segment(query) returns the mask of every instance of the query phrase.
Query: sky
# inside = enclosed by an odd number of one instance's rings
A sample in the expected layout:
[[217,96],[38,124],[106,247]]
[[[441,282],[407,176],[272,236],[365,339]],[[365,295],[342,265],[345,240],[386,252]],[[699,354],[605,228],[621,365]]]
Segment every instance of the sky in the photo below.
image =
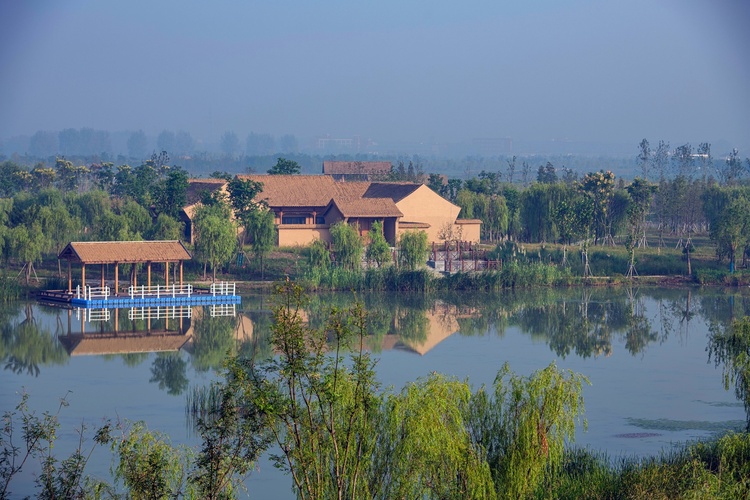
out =
[[163,130],[187,130],[198,140],[215,141],[226,131],[235,131],[240,138],[251,132],[295,135],[301,139],[329,134],[334,137],[359,136],[377,141],[453,142],[489,137],[509,137],[515,140],[555,140],[632,143],[635,149],[642,138],[676,144],[710,142],[750,150],[750,4],[744,0],[470,0],[463,2],[436,0],[320,1],[299,0],[253,1],[131,0],[124,2],[89,0],[0,0],[0,139],[45,130],[88,127],[113,131],[140,130],[154,136]]

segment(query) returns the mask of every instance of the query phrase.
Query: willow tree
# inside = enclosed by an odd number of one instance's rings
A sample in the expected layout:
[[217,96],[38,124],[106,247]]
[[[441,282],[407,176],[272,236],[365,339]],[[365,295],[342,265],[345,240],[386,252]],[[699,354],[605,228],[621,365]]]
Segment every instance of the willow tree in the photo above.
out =
[[723,377],[725,389],[729,390],[730,386],[734,385],[736,397],[743,402],[746,413],[746,429],[750,432],[750,316],[733,322],[730,328],[725,331],[714,332],[709,339],[709,345],[707,349],[709,353],[709,361],[712,357],[716,365],[723,364]]
[[362,255],[364,249],[364,245],[358,231],[352,226],[342,221],[331,226],[330,231],[334,248],[336,261],[343,269],[354,270],[359,269],[361,265]]
[[320,329],[311,328],[303,318],[302,309],[307,301],[300,286],[287,281],[277,287],[273,309],[272,344],[278,355],[261,367],[245,364],[247,376],[236,372],[247,381],[249,403],[260,409],[269,421],[271,434],[282,452],[271,458],[275,465],[291,475],[297,497],[304,499],[337,498],[367,498],[372,496],[368,490],[368,463],[375,450],[374,425],[380,410],[380,398],[374,376],[374,363],[364,348],[366,314],[361,305],[342,310],[331,308],[326,326]]
[[228,217],[228,209],[221,204],[211,206],[202,206],[196,211],[194,222],[197,238],[195,249],[196,256],[204,262],[204,279],[206,279],[207,267],[210,263],[213,275],[212,279],[216,282],[216,268],[228,262],[234,254],[237,245],[235,225]]
[[474,442],[482,446],[491,470],[498,498],[530,498],[542,482],[545,471],[561,466],[565,443],[574,438],[576,424],[580,419],[584,409],[582,387],[589,380],[581,375],[558,369],[554,363],[528,377],[523,377],[512,373],[506,363],[497,375],[492,392],[482,388],[472,398],[469,424]]
[[450,498],[481,499],[494,497],[494,487],[490,469],[484,458],[484,452],[480,443],[472,442],[468,420],[471,391],[467,383],[433,373],[429,377],[407,385],[399,394],[389,396],[385,403],[382,417],[377,428],[377,452],[373,456],[370,491],[373,498],[383,499],[398,498]]
[[425,264],[429,248],[427,234],[423,231],[406,231],[401,236],[399,242],[399,264],[406,269],[413,271]]
[[382,267],[391,261],[391,251],[390,246],[385,238],[383,231],[383,225],[381,221],[377,221],[373,223],[369,233],[369,244],[367,248],[366,255],[368,260],[376,262],[378,267]]

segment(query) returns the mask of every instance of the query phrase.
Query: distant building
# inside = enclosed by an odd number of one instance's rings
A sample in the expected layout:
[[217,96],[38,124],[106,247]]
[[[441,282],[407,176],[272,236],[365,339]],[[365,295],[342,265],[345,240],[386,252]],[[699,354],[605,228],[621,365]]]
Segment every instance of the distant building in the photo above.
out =
[[391,163],[387,161],[324,161],[322,173],[331,176],[338,181],[374,181],[378,180],[382,181],[387,179],[392,167]]

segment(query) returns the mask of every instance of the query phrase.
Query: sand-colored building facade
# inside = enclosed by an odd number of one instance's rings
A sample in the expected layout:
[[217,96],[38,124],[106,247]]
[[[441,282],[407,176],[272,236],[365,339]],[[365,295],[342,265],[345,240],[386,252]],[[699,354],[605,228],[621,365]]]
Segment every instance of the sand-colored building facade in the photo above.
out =
[[[424,184],[397,182],[340,181],[329,175],[251,175],[238,175],[238,178],[262,183],[263,188],[257,199],[262,200],[273,213],[278,237],[277,246],[305,246],[316,240],[331,241],[330,227],[339,222],[345,222],[357,228],[362,236],[366,236],[375,221],[382,222],[387,241],[395,246],[401,234],[411,230],[421,230],[427,232],[429,242],[439,242],[444,240],[447,233],[466,241],[479,242],[481,221],[457,219],[461,208],[443,198]],[[215,185],[211,185],[215,189],[221,189]]]

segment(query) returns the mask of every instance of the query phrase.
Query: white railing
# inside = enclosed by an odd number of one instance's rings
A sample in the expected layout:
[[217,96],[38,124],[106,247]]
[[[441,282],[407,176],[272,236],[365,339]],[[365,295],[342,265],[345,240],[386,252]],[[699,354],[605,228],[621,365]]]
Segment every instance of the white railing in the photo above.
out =
[[[78,299],[91,300],[97,300],[101,299],[106,300],[110,297],[110,288],[107,286],[102,287],[98,287],[84,286],[82,289],[80,285],[76,285],[76,296]],[[83,292],[83,295],[80,293]]]
[[163,319],[192,318],[192,306],[171,306],[161,307],[156,307],[130,308],[128,316],[130,320]]
[[210,288],[210,292],[213,296],[220,295],[235,295],[236,284],[233,281],[232,283],[226,282],[219,282],[217,283],[213,283]]
[[193,292],[193,288],[191,284],[185,284],[181,285],[173,284],[174,285],[164,286],[159,285],[151,286],[142,285],[140,286],[130,286],[128,289],[128,293],[131,299],[151,297],[162,298],[185,296],[190,297]]
[[210,317],[236,317],[236,304],[218,304],[216,305],[210,305]]
[[88,309],[76,308],[76,319],[79,320],[81,319],[81,312],[83,312],[83,317],[84,321],[93,322],[104,322],[110,320],[110,310],[104,308]]

